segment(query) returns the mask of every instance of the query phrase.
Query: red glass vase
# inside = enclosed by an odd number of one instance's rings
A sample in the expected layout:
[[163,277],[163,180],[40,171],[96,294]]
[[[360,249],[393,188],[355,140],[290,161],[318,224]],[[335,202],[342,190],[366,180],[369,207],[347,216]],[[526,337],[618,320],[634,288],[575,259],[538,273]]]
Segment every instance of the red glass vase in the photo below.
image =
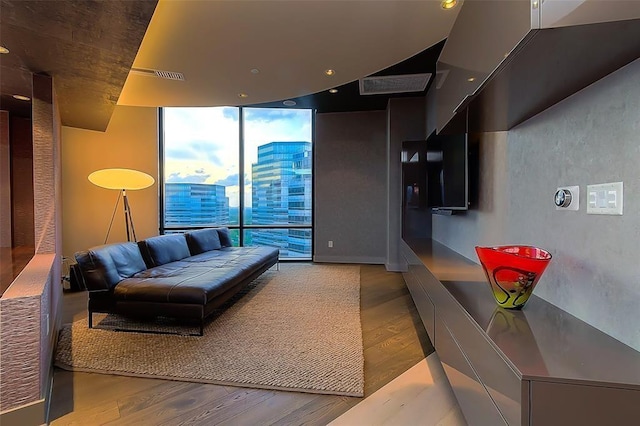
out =
[[532,294],[533,290],[549,263],[552,257],[550,253],[543,249],[530,246],[512,245],[508,246],[486,247],[475,246],[477,255],[484,270],[494,298],[500,307],[511,309],[521,309]]

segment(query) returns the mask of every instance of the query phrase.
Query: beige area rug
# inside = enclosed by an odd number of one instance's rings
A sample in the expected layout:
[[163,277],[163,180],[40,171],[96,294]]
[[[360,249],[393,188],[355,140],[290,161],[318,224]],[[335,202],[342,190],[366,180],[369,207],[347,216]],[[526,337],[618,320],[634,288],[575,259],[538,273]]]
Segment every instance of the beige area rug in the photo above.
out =
[[69,370],[260,388],[355,396],[364,396],[364,361],[360,314],[360,266],[343,265],[280,264],[280,271],[270,270],[254,281],[249,291],[219,312],[205,325],[204,336],[191,336],[124,332],[98,328],[88,329],[86,320],[65,325],[60,333],[55,358],[55,365]]

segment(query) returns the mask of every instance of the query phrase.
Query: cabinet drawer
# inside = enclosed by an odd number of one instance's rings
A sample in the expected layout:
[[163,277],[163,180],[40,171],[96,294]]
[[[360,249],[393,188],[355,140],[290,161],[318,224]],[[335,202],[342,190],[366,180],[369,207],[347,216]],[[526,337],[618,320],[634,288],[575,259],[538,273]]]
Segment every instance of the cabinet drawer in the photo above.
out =
[[[522,425],[521,405],[523,386],[520,378],[485,337],[483,333],[449,293],[448,301],[438,304],[437,315],[443,318],[460,347],[496,404],[507,421],[509,425]],[[436,342],[440,338],[436,330]]]
[[437,337],[436,350],[441,361],[446,374],[469,425],[505,425],[506,423],[499,411],[467,360],[446,326],[437,315],[435,324]]
[[531,426],[575,425],[586,426],[614,425],[618,426],[637,425],[639,421],[640,411],[639,405],[640,399],[640,391],[629,389],[622,389],[610,387],[531,381]]
[[434,341],[435,335],[435,324],[434,326],[435,309],[429,297],[423,288],[420,282],[416,277],[414,273],[416,267],[409,265],[409,273],[404,273],[403,276],[410,292],[424,326],[432,342]]

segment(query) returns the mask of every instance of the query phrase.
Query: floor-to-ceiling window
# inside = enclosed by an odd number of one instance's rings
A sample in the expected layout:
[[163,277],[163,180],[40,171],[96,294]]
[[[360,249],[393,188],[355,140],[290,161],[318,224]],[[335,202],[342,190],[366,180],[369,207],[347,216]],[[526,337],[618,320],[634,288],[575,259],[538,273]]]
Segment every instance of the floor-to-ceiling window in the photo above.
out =
[[281,259],[310,259],[312,255],[312,126],[313,115],[311,110],[303,109],[214,107],[210,108],[162,108],[162,117],[162,170],[163,184],[162,221],[164,232],[182,232],[186,230],[215,226],[230,227],[235,246],[265,245],[279,247]]

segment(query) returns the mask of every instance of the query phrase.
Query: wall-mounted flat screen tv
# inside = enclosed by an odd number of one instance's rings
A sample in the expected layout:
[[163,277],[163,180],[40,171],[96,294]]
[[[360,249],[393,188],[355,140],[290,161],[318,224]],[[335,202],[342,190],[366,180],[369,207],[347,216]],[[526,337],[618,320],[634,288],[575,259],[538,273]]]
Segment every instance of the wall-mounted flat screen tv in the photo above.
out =
[[441,211],[447,212],[464,211],[469,209],[470,201],[470,168],[475,166],[476,161],[470,153],[467,133],[447,135],[437,135],[434,131],[426,141],[427,203],[427,207],[431,208],[434,213]]

